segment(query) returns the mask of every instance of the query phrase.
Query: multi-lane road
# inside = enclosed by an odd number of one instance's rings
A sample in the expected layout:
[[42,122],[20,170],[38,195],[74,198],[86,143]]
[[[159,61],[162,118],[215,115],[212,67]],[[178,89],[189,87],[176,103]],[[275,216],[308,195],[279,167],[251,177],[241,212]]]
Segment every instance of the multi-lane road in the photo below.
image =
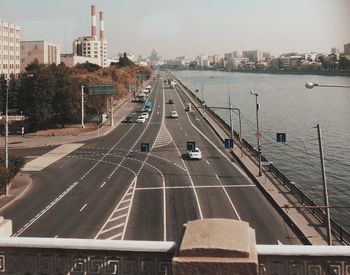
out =
[[[0,215],[12,220],[14,236],[77,238],[97,238],[102,239],[176,241],[181,237],[184,224],[190,220],[209,218],[226,218],[246,221],[256,230],[257,244],[289,244],[300,243],[279,215],[263,196],[252,182],[233,161],[221,142],[197,111],[185,112],[186,97],[177,86],[175,90],[164,84],[163,79],[170,77],[163,72],[161,78],[153,81],[150,99],[153,104],[153,110],[146,123],[122,123],[106,136],[87,141],[74,151],[39,172],[31,172],[34,184],[26,194],[0,211]],[[202,152],[202,160],[188,160],[186,156],[186,141],[195,141]],[[141,152],[141,143],[150,143],[150,149],[148,153]],[[171,110],[176,110],[180,116],[176,119],[168,117]],[[168,100],[173,99],[175,104],[167,104]],[[139,110],[143,107],[139,104],[135,108]]]

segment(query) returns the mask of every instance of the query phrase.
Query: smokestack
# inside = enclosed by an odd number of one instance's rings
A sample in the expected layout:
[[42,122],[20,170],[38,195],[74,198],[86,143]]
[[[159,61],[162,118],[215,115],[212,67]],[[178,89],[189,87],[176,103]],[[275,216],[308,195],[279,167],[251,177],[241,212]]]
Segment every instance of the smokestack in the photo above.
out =
[[99,13],[100,17],[100,39],[101,41],[104,40],[104,14],[101,10]]
[[96,8],[93,4],[91,7],[91,35],[92,37],[96,37]]

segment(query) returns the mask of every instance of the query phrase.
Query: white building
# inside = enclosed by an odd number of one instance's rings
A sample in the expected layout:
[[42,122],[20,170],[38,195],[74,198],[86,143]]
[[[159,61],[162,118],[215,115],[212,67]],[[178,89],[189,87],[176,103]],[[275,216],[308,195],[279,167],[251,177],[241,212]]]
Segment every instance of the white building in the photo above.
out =
[[20,27],[10,23],[0,20],[0,75],[3,74],[5,78],[9,78],[12,73],[17,76],[20,72]]
[[21,50],[21,54],[20,71],[24,72],[26,67],[30,64],[36,60],[41,64],[45,64],[50,65],[54,63],[56,65],[60,64],[60,49],[59,45],[52,43],[44,41],[20,41]]
[[62,55],[62,61],[68,66],[74,66],[78,63],[75,62],[82,63],[88,62],[91,63],[96,64],[102,67],[108,67],[107,52],[107,42],[104,35],[104,16],[103,12],[99,12],[100,20],[100,29],[99,38],[97,37],[96,26],[96,8],[93,4],[91,7],[91,36],[87,36],[79,37],[73,41],[73,54],[66,54]]

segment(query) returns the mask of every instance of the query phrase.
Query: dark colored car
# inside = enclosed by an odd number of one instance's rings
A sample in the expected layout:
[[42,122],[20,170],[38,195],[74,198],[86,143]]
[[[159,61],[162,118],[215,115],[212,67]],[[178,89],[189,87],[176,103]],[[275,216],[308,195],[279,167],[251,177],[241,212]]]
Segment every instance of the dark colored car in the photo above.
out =
[[133,118],[131,116],[127,116],[124,121],[126,123],[132,123],[133,122]]
[[174,104],[174,100],[173,99],[169,99],[168,103],[170,104]]

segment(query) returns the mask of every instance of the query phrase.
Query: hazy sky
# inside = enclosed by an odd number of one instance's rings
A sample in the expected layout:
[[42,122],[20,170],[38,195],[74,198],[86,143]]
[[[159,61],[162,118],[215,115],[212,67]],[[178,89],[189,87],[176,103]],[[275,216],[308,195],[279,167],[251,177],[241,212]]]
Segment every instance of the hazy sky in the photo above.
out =
[[22,40],[44,40],[60,44],[62,53],[72,53],[72,41],[79,36],[90,35],[90,4],[96,5],[97,13],[102,10],[105,14],[105,35],[108,42],[108,53],[110,57],[117,53],[126,51],[149,56],[152,48],[156,48],[165,59],[183,55],[193,57],[201,53],[212,54],[222,54],[236,49],[241,50],[259,49],[277,55],[282,53],[295,51],[300,53],[313,51],[322,52],[329,52],[331,47],[336,47],[343,51],[343,45],[350,42],[350,0],[128,0],[122,1],[114,0],[0,0],[0,18],[20,26],[22,31]]

